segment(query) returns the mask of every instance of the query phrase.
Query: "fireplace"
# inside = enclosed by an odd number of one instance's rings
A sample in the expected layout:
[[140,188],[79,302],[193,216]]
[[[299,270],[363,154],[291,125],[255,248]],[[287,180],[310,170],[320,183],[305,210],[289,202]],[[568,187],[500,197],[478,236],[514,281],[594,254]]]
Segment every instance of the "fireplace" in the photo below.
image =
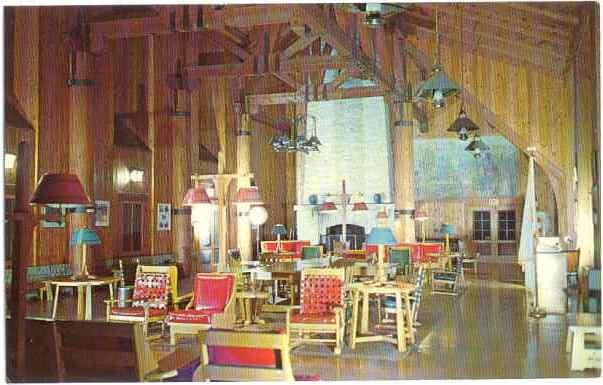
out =
[[[361,249],[365,241],[366,237],[365,227],[352,224],[346,224],[346,239],[350,249]],[[322,236],[321,242],[327,250],[333,250],[333,241],[340,241],[343,229],[342,223],[334,226],[327,227],[326,236]]]

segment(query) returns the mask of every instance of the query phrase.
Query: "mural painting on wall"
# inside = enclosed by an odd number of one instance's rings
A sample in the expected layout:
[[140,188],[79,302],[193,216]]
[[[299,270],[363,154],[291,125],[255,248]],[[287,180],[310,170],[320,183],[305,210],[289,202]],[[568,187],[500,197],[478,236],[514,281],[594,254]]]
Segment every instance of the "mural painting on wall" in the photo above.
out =
[[95,226],[100,227],[104,227],[109,226],[109,221],[110,203],[109,201],[97,200],[95,203]]
[[485,198],[490,197],[517,197],[517,168],[518,152],[516,148],[504,138],[499,136],[490,136],[481,138],[491,149],[480,158],[476,159],[468,152],[464,150],[468,143],[453,139],[415,139],[415,200],[452,199]]
[[157,231],[169,231],[171,228],[171,204],[163,203],[159,203],[158,208]]

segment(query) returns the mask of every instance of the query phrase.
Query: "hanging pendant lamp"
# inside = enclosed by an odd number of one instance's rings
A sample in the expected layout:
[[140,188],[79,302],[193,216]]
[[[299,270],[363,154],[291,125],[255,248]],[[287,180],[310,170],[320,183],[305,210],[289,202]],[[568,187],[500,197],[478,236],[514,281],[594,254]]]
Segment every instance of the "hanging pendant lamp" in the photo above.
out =
[[439,42],[440,40],[438,28],[438,12],[436,8],[436,57],[434,66],[433,66],[431,75],[429,78],[419,85],[415,93],[415,98],[424,100],[431,104],[436,108],[441,108],[445,105],[444,100],[446,98],[457,94],[460,90],[458,85],[452,80],[448,76],[444,71],[440,63]]
[[473,140],[465,149],[467,151],[473,154],[473,156],[477,159],[481,158],[481,154],[489,150],[489,147],[482,141],[478,135],[476,135]]
[[[462,56],[461,57],[462,62],[461,65],[461,87],[462,85],[461,94],[461,106],[459,114],[457,118],[446,131],[453,132],[457,133],[460,140],[464,141],[468,140],[470,132],[479,130],[479,128],[472,120],[468,118],[464,108],[464,87],[465,89],[464,80],[464,72],[465,68],[464,63],[464,52],[461,52]],[[462,27],[460,32],[461,36],[461,49],[464,49],[463,31]],[[461,9],[461,21],[460,25],[462,26],[463,17],[462,8]]]

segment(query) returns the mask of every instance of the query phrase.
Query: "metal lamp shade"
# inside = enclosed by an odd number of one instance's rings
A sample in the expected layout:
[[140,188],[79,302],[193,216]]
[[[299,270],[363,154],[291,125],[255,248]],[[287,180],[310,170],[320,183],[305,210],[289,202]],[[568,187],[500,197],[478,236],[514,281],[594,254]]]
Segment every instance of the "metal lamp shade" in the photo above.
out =
[[320,212],[323,213],[333,213],[337,211],[337,207],[336,206],[333,202],[329,201],[325,201],[327,202],[322,203],[319,209]]
[[422,99],[434,104],[436,108],[443,107],[443,99],[456,94],[460,91],[459,86],[449,78],[439,65],[433,66],[433,71],[429,79],[420,84],[415,93],[415,97]]
[[277,224],[273,226],[271,233],[278,236],[286,235],[287,233],[286,227],[282,224]]
[[454,132],[458,134],[460,139],[464,141],[468,139],[468,134],[472,131],[480,130],[479,128],[472,120],[468,118],[464,110],[461,110],[458,117],[451,125],[447,130],[449,132]]
[[101,244],[101,241],[97,234],[94,230],[87,228],[81,228],[73,231],[70,241],[70,246],[83,245],[96,245]]
[[353,206],[352,211],[367,211],[368,209],[368,207],[366,203],[364,202],[355,202]]
[[211,204],[211,200],[209,198],[208,194],[202,186],[197,186],[199,187],[190,188],[185,195],[182,205],[185,206],[190,206],[200,204]]
[[464,149],[469,152],[473,153],[474,157],[479,158],[483,152],[487,151],[490,149],[489,148],[482,140],[478,138],[479,139],[475,139]]
[[47,173],[40,178],[30,202],[36,204],[67,204],[88,205],[90,201],[86,194],[82,185],[77,175],[71,174]]
[[440,233],[444,235],[448,235],[451,236],[455,234],[455,229],[453,225],[449,224],[442,224],[439,230]]
[[257,186],[252,186],[248,187],[243,187],[239,188],[235,197],[234,203],[239,204],[263,204]]
[[389,227],[373,227],[367,238],[366,243],[372,245],[395,245],[397,242],[395,238],[393,233]]

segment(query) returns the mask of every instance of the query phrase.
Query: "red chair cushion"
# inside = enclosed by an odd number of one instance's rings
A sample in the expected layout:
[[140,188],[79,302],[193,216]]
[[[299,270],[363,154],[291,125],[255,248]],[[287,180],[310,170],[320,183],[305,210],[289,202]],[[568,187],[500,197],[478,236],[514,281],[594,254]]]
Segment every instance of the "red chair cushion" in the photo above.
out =
[[301,311],[302,314],[322,314],[331,312],[333,305],[341,305],[343,297],[343,284],[342,280],[336,277],[322,276],[306,276],[302,282]]
[[334,312],[322,313],[308,314],[300,313],[298,309],[291,311],[290,321],[293,323],[300,323],[323,324],[332,324],[336,323],[336,316]]
[[222,311],[214,310],[200,310],[188,309],[186,310],[182,310],[170,312],[169,316],[168,321],[173,322],[186,323],[190,323],[211,324],[211,316],[214,314],[219,313]]
[[271,349],[242,347],[222,346],[208,346],[209,364],[248,367],[253,367],[276,368],[277,362],[277,356],[275,350]]
[[[111,314],[115,315],[130,316],[144,317],[144,308],[141,306],[135,306],[131,307],[111,307]],[[153,317],[166,315],[167,313],[166,308],[157,308],[149,307],[149,316]]]
[[263,252],[276,252],[277,247],[277,243],[276,241],[272,242],[268,241],[265,241],[263,244]]
[[198,274],[195,279],[194,290],[194,306],[196,310],[208,310],[223,311],[231,295],[234,283],[234,276],[221,274]]
[[294,374],[294,377],[295,381],[320,381],[321,379],[320,375],[316,374]]
[[165,308],[167,304],[170,286],[169,277],[166,273],[149,273],[139,272],[136,276],[134,285],[134,289],[132,298],[133,302],[132,303],[133,307],[142,306],[143,303],[148,303],[151,307],[158,308]]

